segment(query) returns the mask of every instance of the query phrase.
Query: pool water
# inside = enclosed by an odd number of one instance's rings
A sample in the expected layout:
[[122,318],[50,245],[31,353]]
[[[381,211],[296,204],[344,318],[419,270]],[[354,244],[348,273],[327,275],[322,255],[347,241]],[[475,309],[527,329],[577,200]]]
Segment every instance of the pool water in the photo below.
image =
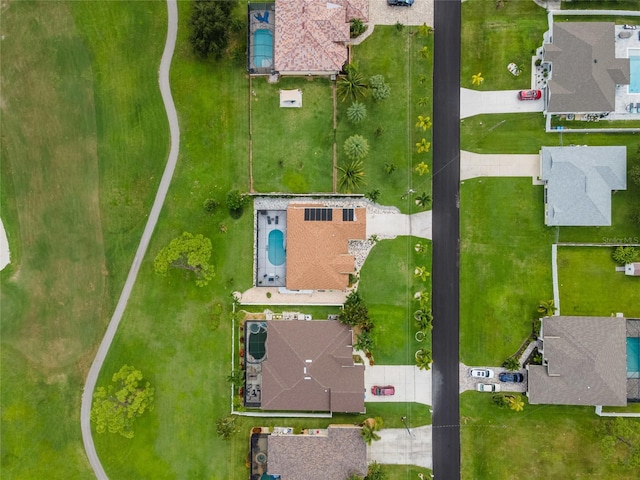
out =
[[253,50],[254,56],[253,63],[254,61],[254,66],[258,68],[271,67],[273,62],[273,35],[271,31],[266,29],[255,30],[254,35]]
[[630,76],[629,93],[640,93],[640,50],[629,50],[630,68]]
[[284,235],[282,231],[277,229],[273,229],[269,234],[268,239],[268,258],[270,263],[275,266],[280,266],[285,262],[286,254],[284,246]]
[[627,372],[628,376],[632,375],[636,375],[640,374],[640,337],[627,337]]

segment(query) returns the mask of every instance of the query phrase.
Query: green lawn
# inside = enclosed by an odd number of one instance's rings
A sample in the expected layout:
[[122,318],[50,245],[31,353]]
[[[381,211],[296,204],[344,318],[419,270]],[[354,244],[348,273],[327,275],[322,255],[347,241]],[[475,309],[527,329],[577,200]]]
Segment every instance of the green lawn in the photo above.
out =
[[558,279],[560,286],[560,306],[562,315],[609,316],[618,312],[622,312],[627,316],[636,317],[640,316],[640,304],[639,300],[640,284],[637,278],[626,276],[621,272],[615,272],[616,265],[612,258],[613,247],[570,247],[560,246],[558,250]]
[[[376,363],[385,364],[411,365],[415,363],[415,351],[422,347],[431,348],[431,339],[429,335],[423,342],[417,342],[414,336],[417,330],[412,313],[418,309],[418,302],[413,299],[413,293],[424,290],[431,292],[431,277],[424,282],[414,276],[413,271],[416,266],[425,266],[431,272],[431,242],[414,237],[403,236],[392,240],[383,240],[377,243],[367,258],[360,275],[359,291],[369,309],[370,315],[376,325],[374,331],[375,347],[373,352]],[[419,242],[428,245],[428,251],[424,254],[415,253],[414,245]]]
[[[10,238],[13,263],[1,273],[2,398],[2,478],[87,478],[92,475],[82,447],[79,422],[80,395],[84,380],[131,261],[157,179],[166,155],[166,124],[162,112],[156,77],[166,20],[166,8],[162,3],[97,4],[93,2],[16,2],[3,6],[3,52],[5,60],[2,78],[2,216]],[[104,38],[95,43],[97,33]]]
[[[623,467],[602,456],[597,429],[606,420],[596,415],[593,407],[534,405],[525,404],[524,411],[520,412],[499,408],[492,403],[491,395],[474,392],[465,392],[461,397],[461,420],[462,478],[468,480],[494,478],[507,480],[525,478],[581,479],[590,478],[623,480],[637,478],[637,471]],[[626,419],[630,422],[637,422],[637,419]]]
[[637,9],[637,4],[636,0],[573,0],[570,2],[563,1],[561,6],[563,10],[593,9],[596,10],[629,10],[633,11]]
[[[416,194],[431,194],[431,173],[420,176],[414,171],[415,166],[422,161],[431,166],[431,152],[418,154],[415,146],[422,138],[431,143],[431,129],[424,131],[415,127],[418,115],[432,117],[432,68],[433,36],[426,38],[415,33],[415,29],[406,28],[399,33],[395,26],[376,26],[373,34],[360,44],[352,47],[352,60],[366,79],[382,73],[392,92],[388,99],[376,102],[370,95],[363,101],[367,109],[367,116],[363,122],[357,125],[352,124],[346,116],[346,110],[351,104],[350,100],[338,101],[338,121],[337,140],[338,164],[347,163],[343,150],[344,140],[355,133],[363,136],[369,141],[370,151],[364,163],[366,185],[361,188],[359,194],[376,190],[381,191],[377,203],[397,206],[405,213],[416,207],[410,200],[402,198],[409,188],[416,190]],[[396,165],[397,169],[391,175],[384,172],[387,163]],[[425,45],[430,53],[429,59],[422,58],[420,52]]]
[[[497,8],[495,0],[467,0],[462,5],[462,17],[463,27],[461,31],[462,48],[461,71],[461,87],[483,90],[506,90],[530,88],[531,82],[531,59],[537,48],[542,45],[543,34],[548,28],[546,11],[532,1],[521,1],[505,0],[503,8]],[[507,69],[508,63],[515,63],[521,67],[521,74],[515,78]],[[480,86],[472,85],[472,76],[480,72],[485,80]]]
[[531,179],[495,178],[466,180],[461,187],[461,247],[460,282],[461,360],[468,365],[498,365],[515,352],[531,331],[533,318],[537,317],[536,308],[540,300],[552,298],[551,269],[551,246],[556,231],[544,226],[542,186],[531,186]]
[[[269,84],[264,76],[251,79],[252,150],[254,190],[261,192],[285,192],[294,193],[331,192],[333,188],[333,103],[331,82],[324,78],[283,78],[276,84]],[[279,108],[279,93],[280,89],[298,89],[302,90],[303,108]]]

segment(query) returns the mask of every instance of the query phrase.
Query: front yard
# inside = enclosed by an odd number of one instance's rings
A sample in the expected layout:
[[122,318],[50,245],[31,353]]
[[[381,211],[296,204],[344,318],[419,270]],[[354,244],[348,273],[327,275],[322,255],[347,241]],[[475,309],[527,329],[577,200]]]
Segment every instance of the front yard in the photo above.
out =
[[625,316],[640,317],[640,279],[624,275],[624,273],[615,271],[616,264],[612,259],[613,247],[578,247],[558,246],[558,279],[560,286],[560,306],[562,315],[603,316],[614,315],[618,312],[623,312]]

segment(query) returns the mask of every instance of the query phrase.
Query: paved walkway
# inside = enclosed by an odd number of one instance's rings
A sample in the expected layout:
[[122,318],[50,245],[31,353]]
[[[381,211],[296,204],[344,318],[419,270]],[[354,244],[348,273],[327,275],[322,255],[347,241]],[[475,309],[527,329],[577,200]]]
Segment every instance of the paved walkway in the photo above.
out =
[[460,151],[460,179],[463,181],[471,178],[482,177],[531,177],[534,184],[543,184],[538,179],[540,172],[540,158],[538,154],[478,154],[466,151]]
[[426,211],[410,215],[398,213],[377,213],[367,212],[366,236],[368,238],[375,234],[381,237],[387,238],[405,235],[411,235],[422,238],[428,239],[432,238],[432,211]]
[[343,305],[348,292],[342,291],[317,291],[295,292],[281,293],[278,287],[253,287],[240,294],[240,303],[244,305]]
[[165,46],[161,61],[159,72],[159,82],[160,90],[169,123],[171,144],[168,158],[158,190],[130,270],[117,305],[89,372],[82,395],[81,412],[81,428],[84,446],[89,462],[98,480],[107,480],[108,478],[101,464],[96,451],[91,432],[90,413],[93,395],[97,379],[123,314],[160,213],[176,166],[179,148],[180,135],[177,115],[170,88],[169,73],[177,35],[177,7],[176,0],[167,0],[168,16],[168,26]]
[[378,461],[376,462],[383,464],[416,465],[425,468],[432,469],[432,427],[429,425],[409,429],[411,433],[405,429],[383,429],[378,432],[381,438],[379,441],[373,441],[371,445],[367,447],[367,462]]
[[[415,365],[377,365],[373,366],[367,365],[365,369],[365,402],[415,402],[428,405],[432,405],[432,384],[431,371],[419,370]],[[395,394],[392,396],[378,396],[371,394],[371,387],[375,385],[381,386],[390,385],[395,386]]]
[[490,91],[480,91],[462,88],[460,90],[460,117],[461,119],[480,114],[511,113],[536,112],[543,112],[544,108],[544,102],[543,98],[531,101],[519,101],[517,95],[520,90]]
[[[508,370],[502,367],[488,366],[476,366],[470,367],[461,362],[459,363],[460,393],[471,390],[475,391],[478,383],[489,383],[500,384],[502,392],[508,392],[525,393],[527,384],[527,370],[523,368],[517,371],[524,375],[525,381],[521,383],[499,382],[498,375],[503,372],[507,372]],[[470,375],[471,368],[489,368],[495,372],[495,377],[491,379],[482,379],[472,378]]]

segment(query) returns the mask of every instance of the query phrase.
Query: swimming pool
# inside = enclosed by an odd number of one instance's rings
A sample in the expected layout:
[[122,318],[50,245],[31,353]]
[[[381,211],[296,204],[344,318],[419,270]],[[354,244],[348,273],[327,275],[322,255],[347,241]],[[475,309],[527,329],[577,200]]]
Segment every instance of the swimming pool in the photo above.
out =
[[640,93],[640,49],[629,49],[630,71],[630,76],[629,93]]
[[254,32],[253,45],[253,62],[255,67],[258,68],[271,67],[273,62],[273,35],[271,31],[266,29],[259,29]]
[[640,376],[640,337],[627,337],[627,377],[632,378],[636,378]]
[[277,229],[275,229],[269,232],[268,241],[268,258],[270,263],[275,266],[280,266],[285,262],[286,254],[284,246],[284,235],[282,231]]

